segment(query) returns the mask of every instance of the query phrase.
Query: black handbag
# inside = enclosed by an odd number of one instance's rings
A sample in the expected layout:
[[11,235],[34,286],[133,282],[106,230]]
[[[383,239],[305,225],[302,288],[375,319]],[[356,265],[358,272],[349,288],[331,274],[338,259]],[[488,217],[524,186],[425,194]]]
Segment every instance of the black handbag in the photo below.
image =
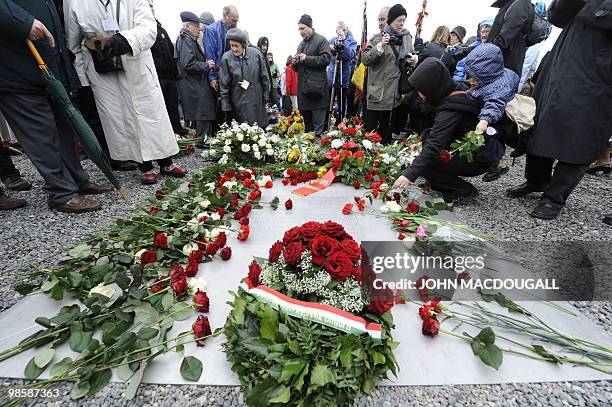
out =
[[[104,46],[101,40],[94,40],[94,49],[88,48],[92,57],[94,66],[96,72],[104,74],[105,73],[120,71],[125,71],[120,56],[114,57],[110,55],[110,48]],[[117,0],[117,6],[116,17],[118,23],[119,21],[121,0]]]

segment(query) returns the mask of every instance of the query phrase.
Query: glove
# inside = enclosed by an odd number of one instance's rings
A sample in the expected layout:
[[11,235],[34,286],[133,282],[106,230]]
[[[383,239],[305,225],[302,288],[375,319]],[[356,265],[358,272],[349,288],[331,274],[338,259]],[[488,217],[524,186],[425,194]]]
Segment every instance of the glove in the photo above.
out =
[[112,36],[107,42],[105,46],[105,50],[108,49],[111,56],[116,57],[124,55],[128,53],[132,53],[132,49],[125,37],[118,33]]

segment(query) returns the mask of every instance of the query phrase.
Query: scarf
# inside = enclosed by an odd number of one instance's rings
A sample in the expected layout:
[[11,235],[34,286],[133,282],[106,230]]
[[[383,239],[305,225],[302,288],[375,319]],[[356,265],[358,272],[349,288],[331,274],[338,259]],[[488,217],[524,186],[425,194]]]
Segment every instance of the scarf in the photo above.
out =
[[396,62],[398,63],[406,57],[406,51],[409,47],[408,40],[409,42],[409,35],[408,37],[409,32],[407,29],[403,29],[399,34],[388,24],[383,31],[383,35],[386,33],[392,36],[398,36],[402,38],[402,44],[398,50],[398,56]]

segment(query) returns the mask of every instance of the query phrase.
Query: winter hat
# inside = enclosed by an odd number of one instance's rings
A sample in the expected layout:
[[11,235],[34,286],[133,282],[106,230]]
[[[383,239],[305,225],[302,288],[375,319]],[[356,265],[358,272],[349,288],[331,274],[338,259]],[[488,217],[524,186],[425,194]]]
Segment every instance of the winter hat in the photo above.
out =
[[257,43],[257,47],[260,48],[261,48],[263,44],[270,46],[269,45],[269,41],[267,37],[260,37]]
[[456,26],[451,32],[451,34],[454,33],[458,36],[462,43],[467,33],[467,31],[464,27],[460,26]]
[[213,16],[210,12],[203,12],[200,16],[201,23],[202,23],[208,26],[214,24],[215,20]]
[[226,37],[228,41],[232,40],[233,41],[239,42],[245,46],[247,45],[248,41],[248,37],[244,32],[237,28],[231,28],[227,33]]
[[180,13],[180,17],[182,22],[185,23],[200,23],[200,19],[193,13],[191,12],[185,11]]
[[403,15],[407,17],[407,12],[405,8],[400,4],[397,4],[390,8],[388,15],[387,24],[390,24],[389,25],[399,17]]
[[312,28],[313,22],[311,15],[305,14],[303,15],[302,15],[298,23],[301,24],[303,24],[311,28]]

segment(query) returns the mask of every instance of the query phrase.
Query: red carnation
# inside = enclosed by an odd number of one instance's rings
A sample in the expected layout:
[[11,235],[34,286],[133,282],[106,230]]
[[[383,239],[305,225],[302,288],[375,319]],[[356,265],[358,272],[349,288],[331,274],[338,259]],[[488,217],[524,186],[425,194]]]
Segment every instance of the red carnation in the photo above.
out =
[[392,309],[395,304],[395,297],[393,293],[390,289],[386,288],[387,289],[374,290],[371,292],[372,296],[371,300],[368,306],[369,309],[376,314],[381,316],[387,312]]
[[157,232],[155,233],[154,234],[154,245],[161,248],[166,249],[168,248],[168,238],[166,234],[162,232]]
[[347,150],[343,150],[342,152],[342,156],[346,157],[348,157],[346,158],[351,157],[352,153],[351,152]]
[[193,302],[195,305],[198,312],[208,313],[209,311],[210,305],[210,301],[208,295],[204,292],[203,292],[198,289],[196,293],[193,298]]
[[253,207],[251,204],[245,203],[241,209],[241,211],[244,217],[248,217],[251,212]]
[[419,203],[415,201],[411,201],[408,205],[406,211],[411,214],[415,214],[419,212],[420,208],[420,207]]
[[336,240],[327,236],[317,236],[311,243],[312,261],[314,265],[320,266],[324,265],[328,256],[337,251],[340,246]]
[[452,156],[450,152],[446,150],[442,150],[439,154],[439,157],[441,161],[446,163],[450,161],[452,158]]
[[302,237],[302,231],[300,227],[294,227],[285,232],[283,239],[283,243],[285,246],[289,244],[294,242],[301,241]]
[[232,255],[232,251],[230,247],[226,247],[221,250],[220,255],[222,259],[222,260],[226,261],[230,260],[230,259]]
[[260,266],[254,259],[249,266],[248,278],[251,284],[251,288],[259,286],[262,283],[260,282],[261,268]]
[[210,336],[212,333],[208,317],[201,315],[199,315],[197,319],[194,323],[192,327],[193,332],[195,337],[197,341],[197,346],[204,346],[204,342],[206,337]]
[[429,295],[428,290],[425,285],[425,281],[426,281],[430,278],[426,275],[420,277],[416,280],[415,287],[418,289],[420,298],[423,301],[429,301]]
[[354,136],[357,134],[357,128],[353,127],[351,127],[344,130],[345,135]]
[[431,336],[433,337],[439,334],[440,327],[440,323],[435,316],[423,320],[422,329],[422,334],[427,336]]
[[240,219],[240,225],[245,226],[249,226],[250,222],[250,219],[247,217],[242,217],[244,218]]
[[150,212],[151,216],[156,216],[160,210],[159,208],[155,207],[151,207]]
[[349,215],[353,212],[352,211],[354,205],[350,203],[348,203],[343,207],[342,212],[345,215]]
[[221,208],[216,208],[215,211],[220,217],[220,218],[224,218],[224,217],[226,213],[225,209]]
[[267,181],[264,186],[265,188],[269,189],[273,187],[273,182],[271,181]]
[[359,159],[365,158],[364,157],[364,155],[362,151],[357,151],[353,153],[353,157]]
[[151,250],[147,250],[141,254],[140,261],[142,267],[146,266],[148,264],[152,264],[156,262],[157,260],[157,256],[155,251]]
[[218,241],[216,240],[207,245],[206,253],[210,256],[214,256],[220,249],[221,248]]
[[274,263],[278,262],[279,259],[281,254],[284,247],[283,243],[279,241],[276,241],[272,246],[269,251],[269,255],[268,260],[269,262]]
[[285,186],[289,185],[290,181],[288,178],[286,178],[282,180],[282,184]]
[[344,239],[340,244],[341,249],[348,255],[351,260],[355,263],[359,262],[361,255],[361,248],[357,242],[352,239]]
[[183,275],[182,278],[176,280],[172,282],[172,287],[174,291],[176,296],[179,297],[183,295],[187,292],[188,284],[186,276]]
[[333,159],[332,161],[334,166],[338,169],[342,167],[342,158],[339,156],[338,156],[334,158]]
[[293,207],[293,203],[291,199],[289,199],[285,202],[285,206],[286,210],[291,210]]
[[325,267],[333,279],[343,282],[353,273],[354,266],[352,261],[346,253],[339,251],[329,256],[325,264]]
[[253,185],[251,184],[253,183],[251,178],[245,178],[243,181],[243,185],[245,188],[249,188]]
[[361,182],[358,180],[357,179],[354,183],[354,185],[353,185],[355,189],[360,189],[361,187]]
[[238,234],[237,239],[240,241],[244,241],[248,240],[250,233],[250,227],[248,226],[242,225]]
[[287,245],[284,249],[283,253],[284,259],[286,264],[292,266],[296,266],[299,262],[301,258],[304,248],[301,242],[294,242]]

